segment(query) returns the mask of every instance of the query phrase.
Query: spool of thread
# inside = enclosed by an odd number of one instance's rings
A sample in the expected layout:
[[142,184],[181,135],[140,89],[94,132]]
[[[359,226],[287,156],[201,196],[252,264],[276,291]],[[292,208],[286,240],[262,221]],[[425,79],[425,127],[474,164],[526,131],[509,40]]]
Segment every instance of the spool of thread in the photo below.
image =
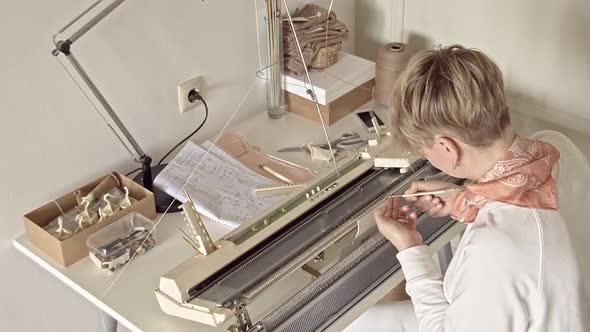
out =
[[405,68],[411,57],[406,44],[397,42],[384,44],[379,50],[376,61],[375,86],[373,98],[379,103],[389,106],[391,106],[391,99],[394,86],[400,74]]

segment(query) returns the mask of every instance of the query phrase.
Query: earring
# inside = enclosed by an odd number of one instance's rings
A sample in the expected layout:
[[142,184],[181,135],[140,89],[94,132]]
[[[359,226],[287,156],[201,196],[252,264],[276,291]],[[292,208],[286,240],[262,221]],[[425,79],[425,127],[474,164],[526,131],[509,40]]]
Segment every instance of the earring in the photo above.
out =
[[453,170],[456,170],[457,168],[457,164],[454,164],[452,167]]

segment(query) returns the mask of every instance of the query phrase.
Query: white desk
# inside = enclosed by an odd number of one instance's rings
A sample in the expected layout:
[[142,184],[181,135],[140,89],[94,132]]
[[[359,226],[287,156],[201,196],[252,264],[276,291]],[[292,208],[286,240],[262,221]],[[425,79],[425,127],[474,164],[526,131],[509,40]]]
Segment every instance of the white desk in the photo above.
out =
[[[87,257],[67,268],[62,268],[29,242],[24,234],[13,241],[15,247],[35,262],[93,303],[104,312],[132,331],[189,331],[218,332],[222,330],[165,314],[160,308],[153,291],[157,288],[160,276],[195,253],[181,238],[175,225],[182,225],[184,221],[180,214],[167,214],[161,221],[157,228],[158,246],[128,265],[106,297],[102,296],[113,280],[119,275],[117,270],[111,276],[99,270]],[[313,162],[303,153],[273,153],[279,148],[298,145],[311,141],[320,142],[324,136],[321,126],[291,113],[278,120],[270,120],[262,110],[259,114],[241,123],[231,126],[249,140],[252,145],[260,146],[263,151],[317,170],[323,167],[321,163]],[[398,273],[380,288],[379,294],[373,294],[348,315],[339,321],[339,326],[345,326],[402,280],[401,273]],[[349,116],[329,128],[332,140],[345,131],[353,130],[362,135],[367,133],[354,116]],[[211,234],[216,240],[231,229],[215,223],[206,223]],[[432,246],[437,249],[460,232],[462,227],[453,227]]]

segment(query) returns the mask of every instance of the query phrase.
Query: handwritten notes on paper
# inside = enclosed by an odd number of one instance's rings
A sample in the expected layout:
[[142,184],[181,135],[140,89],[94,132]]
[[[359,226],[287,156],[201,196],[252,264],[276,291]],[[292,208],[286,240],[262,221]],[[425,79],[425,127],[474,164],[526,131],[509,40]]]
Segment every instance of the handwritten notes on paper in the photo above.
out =
[[253,172],[227,153],[210,142],[204,143],[202,147],[189,141],[178,154],[156,178],[154,182],[156,186],[181,202],[185,202],[186,198],[182,189],[186,185],[186,189],[194,200],[198,212],[210,219],[235,228],[245,221],[269,207],[284,197],[284,195],[263,197],[256,197],[252,190],[258,187],[278,184]]

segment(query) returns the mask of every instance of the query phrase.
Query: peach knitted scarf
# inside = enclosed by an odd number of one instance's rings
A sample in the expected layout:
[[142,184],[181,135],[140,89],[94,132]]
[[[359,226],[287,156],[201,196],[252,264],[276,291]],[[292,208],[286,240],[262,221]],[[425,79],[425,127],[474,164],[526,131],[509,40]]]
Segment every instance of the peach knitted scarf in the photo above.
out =
[[559,151],[550,144],[536,140],[525,139],[516,135],[515,139],[503,158],[487,171],[481,179],[475,183],[467,185],[465,190],[457,194],[453,202],[451,214],[455,219],[465,223],[470,223],[474,221],[479,210],[489,201],[498,201],[522,207],[546,209],[557,209],[555,190],[555,183],[551,175],[552,168],[559,158]]

